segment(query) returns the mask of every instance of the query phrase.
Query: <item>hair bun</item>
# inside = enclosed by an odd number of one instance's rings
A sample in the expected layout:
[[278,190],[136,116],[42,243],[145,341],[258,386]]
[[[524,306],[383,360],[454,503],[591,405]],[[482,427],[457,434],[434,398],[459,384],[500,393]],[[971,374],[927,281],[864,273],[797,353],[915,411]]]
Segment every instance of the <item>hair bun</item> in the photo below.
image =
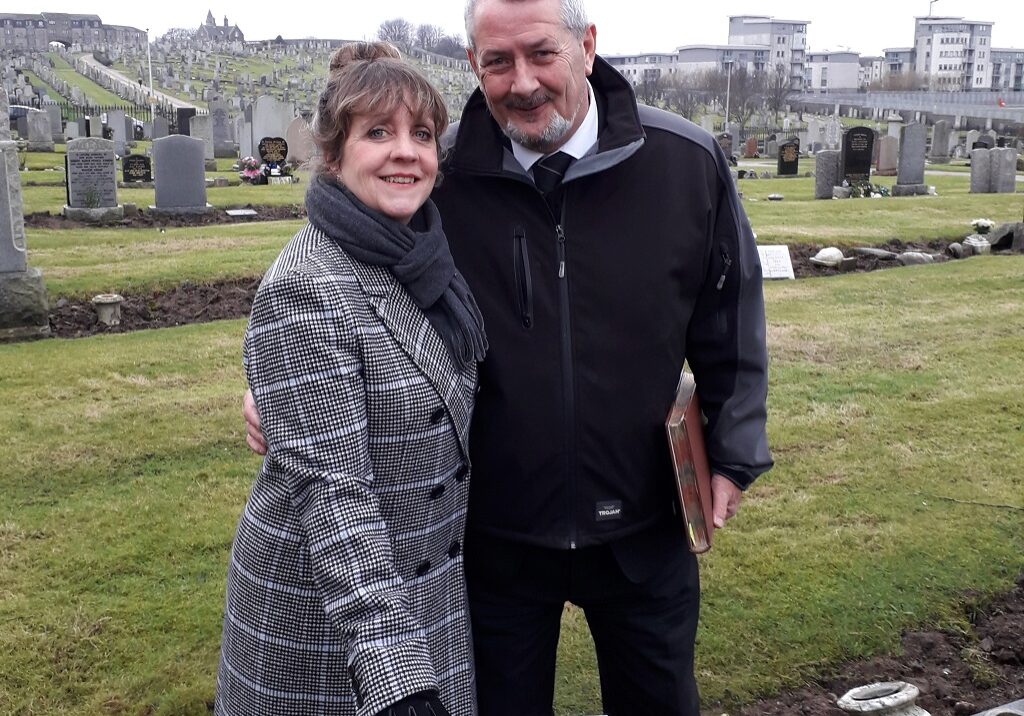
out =
[[330,60],[330,71],[341,70],[353,63],[361,61],[372,61],[385,58],[396,59],[401,59],[398,49],[389,43],[380,41],[372,42],[356,42],[345,45],[335,51]]

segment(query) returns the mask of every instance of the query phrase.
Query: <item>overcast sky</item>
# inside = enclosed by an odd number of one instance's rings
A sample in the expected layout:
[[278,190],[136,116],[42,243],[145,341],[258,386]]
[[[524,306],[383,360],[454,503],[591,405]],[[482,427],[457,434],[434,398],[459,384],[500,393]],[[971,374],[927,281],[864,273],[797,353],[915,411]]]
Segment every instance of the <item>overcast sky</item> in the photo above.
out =
[[[585,0],[591,20],[597,27],[598,51],[608,54],[667,52],[686,44],[726,44],[729,15],[764,14],[778,18],[809,21],[808,38],[811,50],[850,49],[865,55],[880,55],[884,47],[907,47],[913,44],[914,16],[929,14],[929,0],[784,0],[780,1],[624,0]],[[81,0],[39,0],[38,6],[52,12],[84,12],[86,4],[106,22],[148,28],[157,36],[172,27],[198,27],[211,9],[219,25],[226,14],[231,24],[238,24],[248,40],[310,36],[349,39],[371,39],[381,21],[400,16],[416,24],[427,23],[441,26],[445,31],[463,33],[463,0],[337,0],[320,4],[315,11],[313,3],[265,2],[261,0],[223,2],[211,6],[213,0],[121,1],[85,3]],[[963,0],[935,0],[931,14],[994,22],[994,47],[1024,47],[1024,2],[1009,0],[982,2]]]

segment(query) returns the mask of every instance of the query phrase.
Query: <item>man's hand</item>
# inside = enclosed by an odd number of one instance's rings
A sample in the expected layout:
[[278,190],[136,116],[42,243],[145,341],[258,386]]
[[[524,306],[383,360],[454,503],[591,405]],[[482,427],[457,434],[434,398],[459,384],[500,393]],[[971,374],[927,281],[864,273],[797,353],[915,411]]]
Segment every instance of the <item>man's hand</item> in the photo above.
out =
[[256,406],[252,396],[251,390],[246,390],[243,400],[243,416],[246,422],[246,441],[251,450],[260,455],[265,455],[267,452],[267,446],[261,430],[260,417]]
[[742,491],[729,479],[716,473],[712,478],[712,492],[713,522],[716,529],[724,527],[725,523],[737,513],[742,496]]

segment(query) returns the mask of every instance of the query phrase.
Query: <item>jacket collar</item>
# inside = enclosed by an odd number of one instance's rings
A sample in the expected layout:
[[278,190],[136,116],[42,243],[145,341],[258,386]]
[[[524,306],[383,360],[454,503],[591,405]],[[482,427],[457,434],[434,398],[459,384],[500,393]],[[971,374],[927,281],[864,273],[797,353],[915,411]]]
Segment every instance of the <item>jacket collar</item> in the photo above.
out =
[[[589,79],[598,104],[599,137],[597,149],[572,165],[566,175],[565,181],[601,170],[625,159],[642,146],[645,135],[640,120],[635,95],[629,82],[598,55]],[[513,156],[507,140],[488,110],[481,90],[477,88],[470,97],[464,109],[461,121],[457,125],[453,149],[446,163],[449,170],[481,174],[525,174]]]

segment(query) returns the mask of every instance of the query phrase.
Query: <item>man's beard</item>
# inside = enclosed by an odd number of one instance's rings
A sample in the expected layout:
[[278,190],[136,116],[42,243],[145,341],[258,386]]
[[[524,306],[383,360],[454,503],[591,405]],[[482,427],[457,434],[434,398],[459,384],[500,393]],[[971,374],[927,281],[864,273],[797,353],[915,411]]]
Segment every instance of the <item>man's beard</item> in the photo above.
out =
[[[531,150],[546,153],[561,145],[572,128],[575,119],[575,115],[569,120],[553,109],[551,118],[546,126],[539,136],[528,134],[516,127],[510,119],[507,123],[503,131],[511,140]],[[513,99],[508,103],[511,108],[518,109],[532,109],[544,102],[549,101],[550,97],[543,93],[537,93],[529,98],[521,100]]]

